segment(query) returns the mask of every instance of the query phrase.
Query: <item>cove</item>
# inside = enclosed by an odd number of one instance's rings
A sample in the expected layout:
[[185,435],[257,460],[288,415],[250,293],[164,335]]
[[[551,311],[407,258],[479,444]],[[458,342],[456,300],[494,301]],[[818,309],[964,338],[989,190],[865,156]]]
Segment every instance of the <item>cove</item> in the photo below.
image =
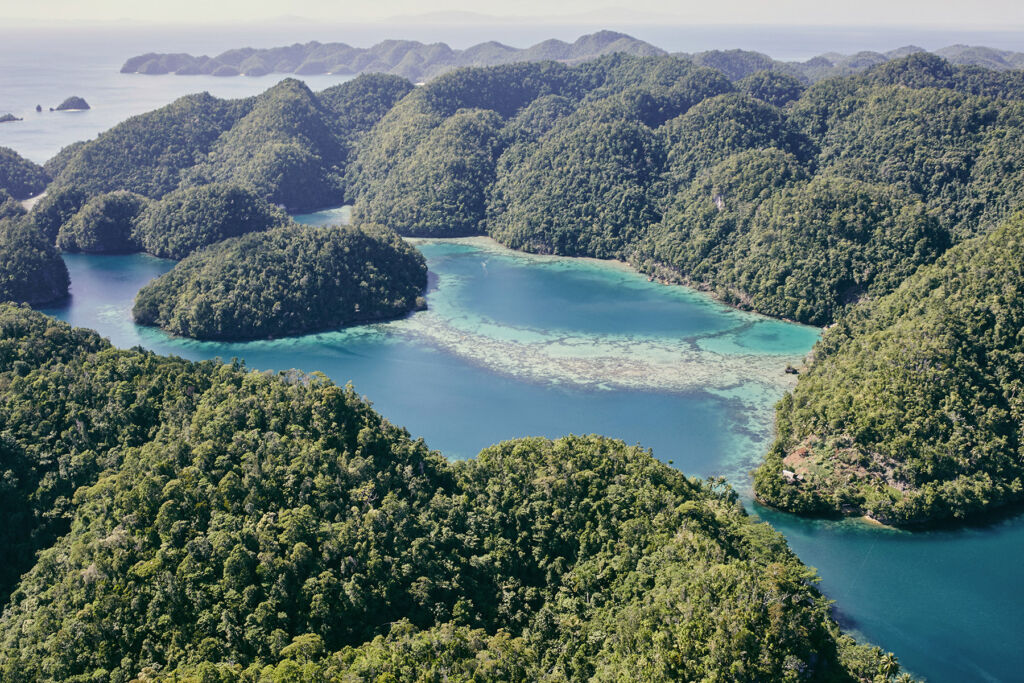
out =
[[[76,325],[94,328],[121,347],[140,346],[193,359],[238,357],[257,369],[321,371],[340,383],[351,381],[384,415],[452,458],[471,457],[485,445],[520,436],[601,433],[652,448],[655,456],[694,476],[725,476],[748,498],[749,474],[771,437],[772,405],[793,382],[784,366],[799,361],[815,342],[819,331],[729,309],[685,288],[659,285],[617,264],[517,254],[485,240],[417,241],[432,271],[427,310],[398,321],[294,338],[239,344],[204,343],[174,338],[130,322],[131,301],[140,287],[174,263],[145,256],[64,255],[72,278],[72,299],[46,311]],[[1020,591],[1020,568],[1024,562],[1024,517],[980,528],[915,534],[872,528],[857,522],[808,521],[754,506],[747,498],[747,507],[784,533],[798,556],[821,573],[823,591],[836,602],[837,617],[853,633],[893,652],[910,671],[931,681],[1015,680],[1024,666],[1019,640],[1024,630],[1024,591]]]

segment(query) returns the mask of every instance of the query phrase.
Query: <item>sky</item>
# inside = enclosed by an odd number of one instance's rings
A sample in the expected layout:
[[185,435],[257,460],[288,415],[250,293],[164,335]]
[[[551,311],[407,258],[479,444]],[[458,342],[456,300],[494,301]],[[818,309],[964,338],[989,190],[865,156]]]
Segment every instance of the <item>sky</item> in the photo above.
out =
[[[342,23],[386,20],[428,14],[462,12],[533,21],[615,23],[736,24],[969,27],[995,29],[1024,26],[1024,2],[1017,0],[805,0],[629,0],[628,4],[611,4],[589,0],[475,0],[376,0],[360,3],[343,0],[176,0],[169,2],[147,0],[0,0],[0,22],[49,22],[218,23],[245,21],[262,22],[280,20]],[[449,21],[459,18],[448,15],[422,18],[418,20]]]

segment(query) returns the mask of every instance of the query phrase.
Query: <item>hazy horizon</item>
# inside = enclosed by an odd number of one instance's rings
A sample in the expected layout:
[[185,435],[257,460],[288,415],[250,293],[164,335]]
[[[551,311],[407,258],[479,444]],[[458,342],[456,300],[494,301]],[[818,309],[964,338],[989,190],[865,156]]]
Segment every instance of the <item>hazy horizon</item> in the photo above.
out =
[[258,0],[221,0],[215,4],[205,0],[181,0],[171,5],[143,4],[130,0],[96,0],[87,4],[74,0],[40,0],[34,3],[8,7],[0,12],[5,24],[82,24],[185,25],[264,24],[268,22],[357,24],[407,21],[486,24],[507,22],[541,24],[611,24],[622,25],[653,23],[681,26],[789,26],[923,28],[954,28],[1008,30],[1024,25],[1024,10],[1016,0],[985,0],[965,5],[939,5],[928,0],[864,0],[856,4],[835,5],[814,0],[791,0],[783,5],[747,0],[720,0],[715,3],[679,3],[669,9],[659,0],[634,0],[627,6],[594,3],[587,0],[566,0],[556,5],[538,0],[515,0],[499,3],[466,3],[462,0],[381,0],[365,5],[341,4],[327,0],[294,0],[286,5]]
[[741,49],[759,51],[779,60],[800,61],[831,52],[850,55],[863,51],[885,52],[911,45],[928,50],[961,44],[1024,52],[1024,31],[1004,28],[828,25],[824,26],[762,26],[746,24],[700,24],[674,25],[661,22],[635,23],[610,21],[517,22],[469,21],[445,21],[435,15],[432,20],[408,18],[401,20],[369,22],[313,22],[297,19],[239,21],[226,24],[193,24],[162,22],[139,24],[119,22],[92,23],[52,22],[0,23],[0,55],[12,63],[52,58],[59,64],[70,55],[94,54],[98,60],[120,65],[127,57],[147,52],[180,52],[215,55],[230,49],[245,47],[264,48],[306,42],[344,43],[365,49],[385,40],[409,40],[427,43],[442,42],[457,50],[493,40],[517,48],[526,48],[551,38],[569,42],[602,29],[621,32],[671,52],[692,53],[715,49]]

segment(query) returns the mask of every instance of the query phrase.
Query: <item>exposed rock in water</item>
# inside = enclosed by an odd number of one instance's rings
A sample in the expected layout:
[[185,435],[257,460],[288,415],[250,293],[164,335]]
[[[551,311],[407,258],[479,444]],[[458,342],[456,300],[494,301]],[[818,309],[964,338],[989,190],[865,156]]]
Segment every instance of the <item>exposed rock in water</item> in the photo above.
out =
[[82,98],[77,96],[71,96],[62,102],[56,109],[58,111],[69,111],[88,110],[92,107]]

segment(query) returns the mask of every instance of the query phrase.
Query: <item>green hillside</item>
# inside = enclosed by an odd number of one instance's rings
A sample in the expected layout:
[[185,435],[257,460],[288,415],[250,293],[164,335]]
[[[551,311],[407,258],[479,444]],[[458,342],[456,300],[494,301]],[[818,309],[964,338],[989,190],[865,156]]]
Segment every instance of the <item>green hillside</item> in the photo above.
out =
[[[115,350],[92,334],[23,309],[0,306],[0,410],[5,422],[2,454],[6,540],[20,549],[5,579],[14,587],[0,621],[0,676],[6,681],[65,680],[403,680],[422,675],[459,680],[700,679],[728,674],[736,680],[892,681],[899,671],[892,657],[841,635],[812,579],[775,531],[748,518],[723,483],[691,480],[640,449],[599,437],[518,440],[485,449],[476,459],[453,464],[380,417],[350,388],[339,388],[320,376],[254,373],[237,364],[193,363],[143,352]],[[68,467],[73,479],[53,476]]]
[[813,364],[777,408],[778,439],[756,477],[757,495],[772,505],[803,513],[867,514],[880,521],[903,525],[966,518],[976,513],[1024,498],[1024,454],[1022,450],[1024,339],[1024,217],[1018,216],[993,232],[953,247],[935,264],[921,268],[891,294],[855,308],[826,333],[815,349]]
[[421,254],[390,231],[372,226],[336,228],[313,228],[293,225],[225,240],[190,255],[171,270],[144,287],[137,295],[132,315],[138,323],[160,327],[173,334],[211,340],[233,340],[278,337],[338,328],[344,325],[393,318],[425,305],[421,296],[426,287],[426,266]]

